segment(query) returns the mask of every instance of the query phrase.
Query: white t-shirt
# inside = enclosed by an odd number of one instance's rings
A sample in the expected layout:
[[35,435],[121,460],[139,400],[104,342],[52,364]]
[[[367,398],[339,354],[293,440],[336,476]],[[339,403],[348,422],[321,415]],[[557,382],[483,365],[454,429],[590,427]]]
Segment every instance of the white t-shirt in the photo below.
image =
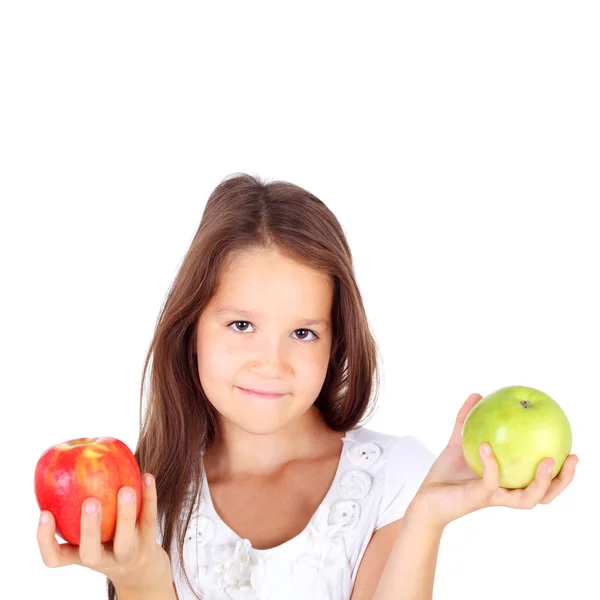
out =
[[[272,549],[254,549],[248,539],[242,539],[225,524],[214,509],[205,476],[187,532],[183,550],[186,569],[195,589],[204,600],[349,600],[361,560],[374,531],[402,517],[430,468],[436,456],[415,436],[395,436],[360,427],[346,433],[335,477],[324,499],[306,527],[299,535]],[[180,600],[190,600],[194,598],[181,571],[174,538],[171,555],[173,577]],[[157,539],[160,544],[162,536],[158,527]]]

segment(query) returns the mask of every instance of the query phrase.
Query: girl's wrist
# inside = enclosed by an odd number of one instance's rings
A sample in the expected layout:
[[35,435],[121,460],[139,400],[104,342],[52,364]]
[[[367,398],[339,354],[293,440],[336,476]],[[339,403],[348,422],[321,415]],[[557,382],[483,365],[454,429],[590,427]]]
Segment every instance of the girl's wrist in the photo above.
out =
[[403,522],[413,524],[425,529],[437,535],[441,536],[448,523],[444,522],[438,522],[433,516],[431,512],[420,500],[417,494],[407,508],[404,515]]
[[165,560],[154,565],[151,569],[145,569],[146,575],[138,574],[135,578],[135,583],[130,579],[126,579],[119,581],[112,580],[116,591],[118,600],[176,600],[177,597],[174,590],[170,562],[166,553],[162,556]]
[[177,598],[171,578],[166,581],[162,582],[149,588],[126,588],[115,586],[116,595],[118,600],[177,600]]

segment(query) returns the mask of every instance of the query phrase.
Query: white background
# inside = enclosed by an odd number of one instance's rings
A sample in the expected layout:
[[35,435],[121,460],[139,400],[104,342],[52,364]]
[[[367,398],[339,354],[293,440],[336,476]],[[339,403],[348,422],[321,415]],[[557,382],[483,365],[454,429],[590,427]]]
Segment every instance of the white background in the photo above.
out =
[[449,438],[458,409],[470,393],[486,394],[506,385],[529,385],[549,393],[568,414],[580,463],[573,484],[551,504],[530,510],[487,508],[454,522],[445,530],[439,554],[434,598],[472,600],[598,597],[598,371],[600,364],[599,206],[600,178],[600,17],[596,2],[295,3],[7,2],[0,7],[0,186],[2,418],[1,426],[3,547],[3,582],[16,586],[18,598],[104,600],[105,577],[78,566],[48,570],[40,560],[36,540],[38,509],[32,488],[37,457],[51,444],[82,436],[114,435],[135,448],[138,432],[139,388],[143,363],[161,304],[196,230],[210,192],[227,175],[239,171],[295,182],[320,197],[337,215],[351,243],[359,283],[373,331],[382,351],[384,374],[379,411],[368,427],[397,434],[414,433],[438,454]]

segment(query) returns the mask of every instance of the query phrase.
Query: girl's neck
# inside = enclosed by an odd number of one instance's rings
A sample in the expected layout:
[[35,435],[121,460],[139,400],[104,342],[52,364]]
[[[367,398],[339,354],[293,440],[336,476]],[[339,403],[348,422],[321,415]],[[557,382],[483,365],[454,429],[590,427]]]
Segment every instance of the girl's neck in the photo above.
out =
[[307,459],[311,460],[323,455],[329,455],[343,445],[340,440],[344,433],[334,431],[328,426],[319,410],[313,405],[310,409],[290,424],[272,433],[263,434],[250,432],[220,417],[216,438],[203,456],[208,478],[226,479],[238,476],[262,476],[267,477],[276,473],[291,462]]

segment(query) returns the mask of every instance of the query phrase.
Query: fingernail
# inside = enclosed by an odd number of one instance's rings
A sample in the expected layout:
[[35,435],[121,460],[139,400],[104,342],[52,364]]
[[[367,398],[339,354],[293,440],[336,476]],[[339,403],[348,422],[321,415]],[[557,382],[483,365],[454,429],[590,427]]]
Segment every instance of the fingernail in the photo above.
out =
[[486,456],[488,456],[491,454],[491,450],[489,445],[487,444],[483,444],[481,448],[481,452]]
[[547,465],[546,470],[548,474],[551,474],[553,471],[554,466],[554,462],[553,461]]
[[144,482],[146,486],[146,487],[150,487],[152,484],[152,476],[150,475],[146,475],[144,478]]
[[43,525],[48,523],[50,519],[49,520],[49,515],[46,513],[41,513],[40,519],[40,523]]
[[96,513],[98,507],[96,502],[92,501],[88,502],[87,501],[84,507],[84,510],[87,515],[91,515]]
[[132,502],[134,495],[132,491],[130,490],[123,490],[121,493],[121,500],[126,503],[128,503]]

